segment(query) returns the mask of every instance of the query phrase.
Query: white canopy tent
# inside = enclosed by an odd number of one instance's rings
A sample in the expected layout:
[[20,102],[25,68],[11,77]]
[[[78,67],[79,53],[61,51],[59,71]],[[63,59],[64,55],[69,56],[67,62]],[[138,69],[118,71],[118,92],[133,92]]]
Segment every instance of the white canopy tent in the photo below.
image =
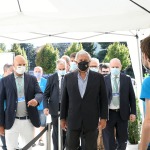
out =
[[101,41],[99,42],[127,41],[129,49],[136,80],[138,85],[138,94],[141,86],[142,78],[141,65],[140,56],[140,52],[138,49],[139,40],[142,36],[141,37],[141,32],[137,34],[135,31],[146,29],[150,28],[150,0],[91,0],[93,1],[87,0],[25,0],[0,0],[0,41],[5,43],[26,42],[44,42],[42,43],[51,42],[73,42],[75,41],[80,42],[85,42],[87,41],[92,42]]

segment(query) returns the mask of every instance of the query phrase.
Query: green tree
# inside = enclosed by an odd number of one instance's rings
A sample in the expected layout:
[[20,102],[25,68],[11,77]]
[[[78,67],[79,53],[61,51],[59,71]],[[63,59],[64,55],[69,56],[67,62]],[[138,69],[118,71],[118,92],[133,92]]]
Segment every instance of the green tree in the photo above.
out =
[[120,59],[120,60],[122,64],[122,70],[126,69],[131,63],[130,59],[129,52],[128,48],[123,44],[121,44],[117,42],[114,43],[110,45],[109,46],[107,52],[107,54],[104,59],[104,62],[109,62],[112,58],[116,58]]
[[94,43],[88,42],[83,42],[85,43],[81,43],[83,47],[84,50],[88,52],[91,56],[92,57],[94,57],[94,52],[96,48],[94,45]]
[[0,47],[0,53],[4,52],[3,51]]
[[4,43],[0,43],[0,48],[3,52],[6,51],[6,45]]
[[24,49],[21,49],[20,44],[14,43],[12,46],[11,51],[9,52],[14,52],[16,57],[16,55],[21,55],[26,59],[27,65],[27,71],[28,69],[28,61],[26,53]]
[[104,62],[103,61],[107,53],[107,50],[101,50],[103,51],[99,51],[97,55],[95,57],[99,59],[100,62]]
[[36,54],[35,49],[33,45],[34,44],[28,43],[21,43],[20,45],[21,49],[24,49],[27,55],[27,57],[29,64],[29,70],[33,70],[36,65],[35,64],[35,60]]
[[37,66],[41,66],[43,69],[44,73],[48,73],[46,74],[53,73],[55,71],[56,65],[56,61],[58,58],[59,53],[58,50],[54,50],[54,48],[51,44],[47,44],[43,46],[39,51],[36,56],[36,58],[35,62]]
[[70,43],[54,43],[52,44],[55,50],[57,48],[59,50],[59,54],[61,58],[64,54],[65,50],[69,47]]
[[80,43],[72,43],[65,52],[65,56],[66,55],[70,56],[71,53],[77,52],[81,50],[82,48],[83,50],[82,44]]
[[130,122],[129,120],[128,125],[128,139],[131,144],[138,144],[139,140],[140,142],[140,137],[142,122],[141,115],[139,105],[139,101],[140,100],[136,99],[136,108],[137,112],[136,119],[134,122]]
[[[100,44],[102,49],[107,49],[109,45],[113,44],[113,42],[99,42],[99,44]],[[127,46],[127,43],[125,42],[120,42],[120,44],[123,44]]]
[[16,57],[17,54],[18,55],[22,55],[23,53],[23,49],[21,49],[20,44],[15,43],[12,45],[11,52],[14,52]]

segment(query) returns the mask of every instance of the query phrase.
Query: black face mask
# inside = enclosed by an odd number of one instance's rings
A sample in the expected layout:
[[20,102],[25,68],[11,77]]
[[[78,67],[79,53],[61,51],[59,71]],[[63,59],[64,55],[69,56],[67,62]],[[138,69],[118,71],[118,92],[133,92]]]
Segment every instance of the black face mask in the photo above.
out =
[[89,65],[88,66],[89,62],[83,61],[79,63],[78,64],[78,68],[82,71],[86,71],[88,69]]

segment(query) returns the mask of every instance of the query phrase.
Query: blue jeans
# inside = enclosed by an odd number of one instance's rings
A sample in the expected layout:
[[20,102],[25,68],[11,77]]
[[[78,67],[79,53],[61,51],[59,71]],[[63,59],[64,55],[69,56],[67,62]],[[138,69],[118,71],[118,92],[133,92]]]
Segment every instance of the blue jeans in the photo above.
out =
[[1,138],[2,144],[2,148],[3,150],[7,150],[5,140],[5,136],[0,136]]

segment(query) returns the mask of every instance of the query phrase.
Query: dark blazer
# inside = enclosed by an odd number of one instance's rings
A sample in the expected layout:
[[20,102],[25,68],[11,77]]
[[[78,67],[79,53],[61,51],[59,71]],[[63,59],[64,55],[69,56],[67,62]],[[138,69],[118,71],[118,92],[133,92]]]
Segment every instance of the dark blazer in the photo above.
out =
[[[17,105],[18,101],[17,92],[17,88],[16,86],[14,74],[11,74],[6,77],[2,78],[0,82],[0,124],[1,126],[5,126],[5,129],[10,129],[13,125],[16,115]],[[38,102],[39,103],[40,103],[43,97],[42,92],[40,89],[39,85],[36,78],[33,76],[25,73],[24,76],[24,85],[26,105],[27,109],[28,115],[32,123],[35,127],[39,127],[40,126],[40,122],[38,112],[37,107],[28,107],[27,105],[28,101],[35,98]],[[4,112],[4,102],[6,99],[6,108]]]
[[[129,119],[129,115],[131,114],[135,114],[136,116],[136,104],[135,95],[132,84],[131,79],[130,77],[126,76],[126,75],[121,73],[120,76],[120,93],[119,91],[120,95],[120,113],[121,117],[123,120],[127,120]],[[112,99],[112,91],[111,80],[111,76],[110,74],[104,77],[105,81],[107,90],[108,98],[108,102],[110,105],[110,103]]]
[[81,98],[78,86],[78,71],[65,75],[64,81],[64,85],[62,95],[61,114],[61,119],[66,119],[68,124],[68,128],[71,130],[75,130],[82,129],[82,127],[86,130],[93,130],[97,128],[98,124],[99,118],[106,119],[107,119],[108,115],[108,101],[107,96],[104,79],[102,75],[98,73],[91,71],[89,71],[89,73],[87,85],[83,98]]
[[59,105],[59,84],[58,73],[55,73],[49,77],[48,78],[46,88],[44,94],[44,100],[43,102],[44,108],[49,108],[49,113],[52,115],[58,115]]

